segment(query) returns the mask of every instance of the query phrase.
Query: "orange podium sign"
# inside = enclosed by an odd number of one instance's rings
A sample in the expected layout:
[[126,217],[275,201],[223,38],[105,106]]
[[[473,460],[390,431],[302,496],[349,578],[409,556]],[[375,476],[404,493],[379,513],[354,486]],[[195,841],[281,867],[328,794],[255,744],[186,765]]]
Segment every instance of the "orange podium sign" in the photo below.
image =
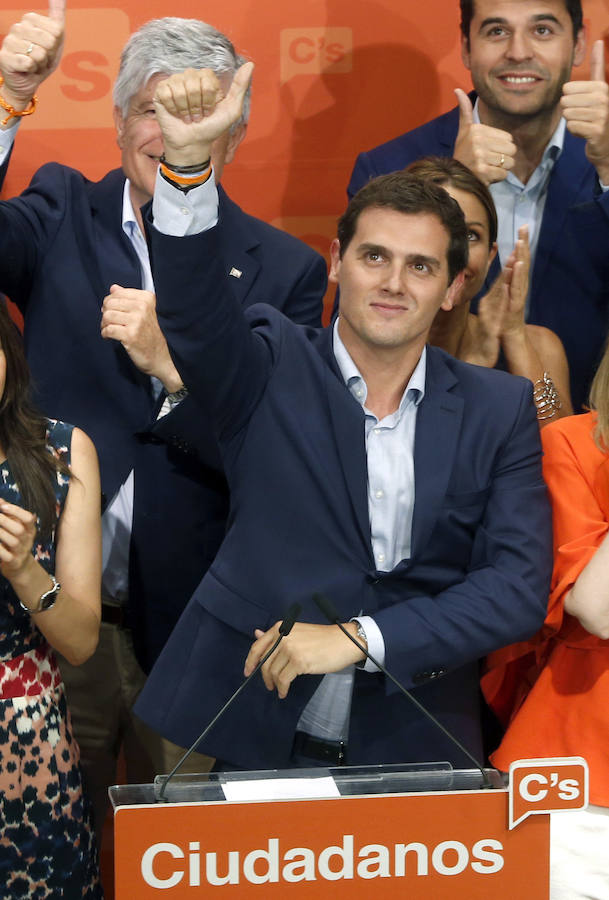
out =
[[547,900],[549,893],[549,815],[533,816],[513,830],[508,830],[508,789],[492,789],[367,796],[342,796],[326,799],[148,804],[117,806],[115,813],[116,900],[210,896],[248,898],[370,898],[408,898],[509,900],[526,896],[528,900]]

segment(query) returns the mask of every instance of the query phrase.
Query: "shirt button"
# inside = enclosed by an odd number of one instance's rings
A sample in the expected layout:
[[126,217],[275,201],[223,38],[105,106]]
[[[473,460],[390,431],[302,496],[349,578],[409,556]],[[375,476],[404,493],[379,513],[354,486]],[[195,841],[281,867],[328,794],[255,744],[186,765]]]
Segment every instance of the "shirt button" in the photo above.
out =
[[376,490],[374,495],[376,499],[382,499],[384,496],[384,491],[380,489],[378,490]]
[[363,391],[361,388],[356,390],[356,395],[359,399],[360,398],[363,396]]
[[381,433],[381,429],[376,427],[373,429],[375,434],[378,435]]
[[181,207],[180,210],[180,212],[184,215],[190,215],[191,213],[189,209],[185,207]]
[[377,556],[377,560],[379,563],[383,563],[385,560],[385,556],[383,553],[379,553]]

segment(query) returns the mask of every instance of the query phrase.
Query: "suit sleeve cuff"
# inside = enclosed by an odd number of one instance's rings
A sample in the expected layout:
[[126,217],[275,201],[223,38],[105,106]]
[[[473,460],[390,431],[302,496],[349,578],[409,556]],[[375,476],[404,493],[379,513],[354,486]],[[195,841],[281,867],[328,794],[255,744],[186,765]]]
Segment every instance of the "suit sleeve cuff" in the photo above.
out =
[[[357,616],[351,621],[357,621],[365,631],[368,648],[368,652],[383,665],[385,664],[385,643],[380,628],[372,617],[366,616]],[[372,673],[380,671],[380,669],[367,658],[362,670]]]
[[0,131],[0,166],[4,163],[12,148],[21,119],[17,119],[14,125],[10,127]]
[[203,184],[190,190],[186,193],[175,187],[162,177],[157,171],[152,210],[155,228],[162,233],[172,236],[180,237],[197,234],[214,227],[218,220],[218,193],[213,175]]

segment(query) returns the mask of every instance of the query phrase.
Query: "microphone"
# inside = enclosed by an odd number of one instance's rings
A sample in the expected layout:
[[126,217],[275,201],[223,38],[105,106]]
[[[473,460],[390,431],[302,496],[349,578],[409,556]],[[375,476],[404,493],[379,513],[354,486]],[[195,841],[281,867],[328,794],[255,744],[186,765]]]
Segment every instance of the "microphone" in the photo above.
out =
[[458,739],[451,734],[415,697],[412,693],[405,688],[387,669],[368,652],[367,647],[349,633],[342,623],[336,609],[328,597],[320,593],[314,593],[313,599],[318,608],[331,624],[336,624],[342,631],[386,677],[390,679],[407,699],[438,729],[468,758],[481,773],[483,781],[483,787],[492,789],[493,787],[483,767]]
[[159,801],[166,802],[165,793],[170,781],[188,758],[196,749],[199,744],[209,733],[217,722],[224,714],[264,664],[275,651],[281,642],[291,631],[301,611],[301,605],[295,602],[291,604],[284,618],[279,627],[279,635],[271,647],[261,659],[255,668],[231,696],[184,754],[166,778],[159,792]]

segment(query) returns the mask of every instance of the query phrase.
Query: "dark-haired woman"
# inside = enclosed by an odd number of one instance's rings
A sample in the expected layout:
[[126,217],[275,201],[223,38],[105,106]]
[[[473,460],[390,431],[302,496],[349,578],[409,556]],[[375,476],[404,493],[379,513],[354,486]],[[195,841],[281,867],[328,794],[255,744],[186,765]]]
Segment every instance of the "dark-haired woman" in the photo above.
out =
[[97,643],[100,615],[100,501],[99,474],[95,449],[84,433],[63,423],[45,419],[36,413],[29,402],[29,375],[19,335],[4,305],[0,300],[0,898],[101,897],[94,842],[82,791],[78,749],[73,738],[61,679],[52,647],[75,663],[82,662],[92,653]]
[[548,328],[525,323],[525,305],[529,282],[530,258],[526,226],[520,229],[517,243],[501,274],[491,289],[480,301],[477,316],[470,312],[471,301],[480,291],[497,250],[497,215],[492,197],[486,186],[468,169],[454,158],[426,157],[410,165],[408,171],[443,187],[461,206],[467,223],[469,240],[469,259],[461,298],[450,311],[438,311],[428,340],[461,360],[486,367],[494,367],[499,363],[511,373],[529,378],[534,383],[534,396],[540,428],[555,419],[572,413],[567,360],[561,340]]

